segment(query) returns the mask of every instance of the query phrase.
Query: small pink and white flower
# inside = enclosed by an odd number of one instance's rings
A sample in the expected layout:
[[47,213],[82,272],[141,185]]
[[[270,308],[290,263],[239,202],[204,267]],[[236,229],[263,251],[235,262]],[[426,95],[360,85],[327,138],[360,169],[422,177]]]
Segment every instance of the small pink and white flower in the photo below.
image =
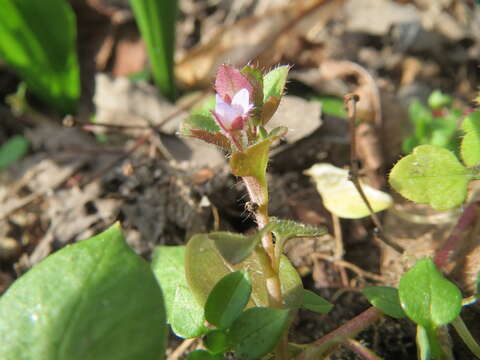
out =
[[212,113],[218,124],[222,128],[225,133],[229,134],[233,131],[242,130],[247,122],[249,113],[252,109],[254,105],[250,103],[250,96],[249,91],[245,88],[243,88],[234,94],[230,102],[228,96],[224,99],[218,93],[216,96],[216,104],[215,109]]

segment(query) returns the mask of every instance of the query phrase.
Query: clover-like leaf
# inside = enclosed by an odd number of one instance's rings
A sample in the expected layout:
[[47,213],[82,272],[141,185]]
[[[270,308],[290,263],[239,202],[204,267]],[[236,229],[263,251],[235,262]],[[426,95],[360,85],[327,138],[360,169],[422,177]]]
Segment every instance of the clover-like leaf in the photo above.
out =
[[152,261],[152,268],[157,279],[163,291],[167,313],[167,319],[176,335],[185,338],[190,338],[199,336],[207,330],[204,326],[204,311],[203,307],[199,305],[189,289],[185,275],[185,246],[160,246],[155,249]]
[[434,209],[441,210],[445,210],[453,208],[460,205],[465,199],[467,192],[467,187],[468,183],[474,176],[472,172],[460,163],[453,153],[445,149],[430,145],[423,145],[415,148],[413,153],[406,156],[396,163],[389,176],[389,181],[393,188],[403,196],[410,200],[420,203],[430,204]]
[[234,323],[229,334],[229,339],[233,346],[236,355],[239,359],[246,360],[254,360],[259,359],[273,350],[288,326],[290,317],[289,310],[260,307],[253,307],[245,311]]
[[104,360],[133,359],[157,360],[163,356],[165,350],[166,328],[162,292],[148,264],[128,247],[118,225],[114,225],[104,232],[90,239],[68,246],[48,257],[16,281],[0,299],[0,356],[2,360],[100,359]]
[[466,166],[471,167],[476,166],[480,164],[480,110],[477,110],[466,117],[462,125],[462,128],[465,133],[461,143],[461,153],[462,159]]
[[362,290],[362,292],[367,298],[371,304],[380,310],[384,313],[392,317],[400,319],[405,317],[406,315],[401,306],[398,293],[398,290],[392,287],[382,286],[377,286],[375,287],[367,287]]
[[415,266],[402,276],[399,286],[399,296],[402,308],[410,319],[427,329],[434,329],[449,323],[459,315],[462,305],[462,296],[460,291],[456,285],[444,278],[430,258],[424,258],[417,262]]
[[233,322],[242,312],[249,300],[252,289],[248,273],[241,271],[236,271],[225,276],[214,286],[207,299],[205,306],[205,316],[207,321],[211,324],[224,329],[229,328]]

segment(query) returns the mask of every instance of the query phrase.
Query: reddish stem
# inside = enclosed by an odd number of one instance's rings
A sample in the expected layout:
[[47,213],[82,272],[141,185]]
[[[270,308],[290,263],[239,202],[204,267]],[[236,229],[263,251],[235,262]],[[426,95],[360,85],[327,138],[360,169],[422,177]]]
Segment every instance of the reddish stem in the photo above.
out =
[[451,256],[455,250],[459,248],[462,241],[462,236],[468,228],[472,226],[473,223],[477,216],[477,209],[480,205],[480,201],[475,201],[468,205],[464,210],[462,214],[458,220],[449,237],[443,245],[436,253],[434,259],[435,264],[438,268],[442,268],[446,266],[449,261]]
[[327,351],[347,340],[347,339],[355,337],[358,333],[362,331],[379,319],[380,319],[383,313],[374,307],[371,307],[366,310],[335,330],[324,336],[312,344],[309,344],[307,349],[298,356],[296,360],[304,360],[317,359]]

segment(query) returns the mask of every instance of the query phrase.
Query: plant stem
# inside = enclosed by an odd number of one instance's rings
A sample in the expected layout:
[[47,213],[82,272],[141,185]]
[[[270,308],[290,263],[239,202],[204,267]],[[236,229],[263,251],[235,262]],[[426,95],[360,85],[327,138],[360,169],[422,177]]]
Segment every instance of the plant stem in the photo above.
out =
[[359,175],[358,160],[356,150],[356,104],[360,99],[357,94],[347,94],[344,98],[345,105],[347,109],[348,114],[350,137],[350,179],[370,212],[370,216],[374,224],[378,231],[379,238],[386,244],[401,254],[405,251],[403,248],[390,240],[384,232],[380,221],[374,211],[361,186],[359,179]]
[[462,339],[471,352],[479,359],[480,359],[480,346],[475,340],[463,321],[459,315],[456,319],[451,322],[452,326],[454,327],[458,334]]
[[296,358],[299,360],[312,360],[319,359],[321,355],[344,342],[348,339],[356,336],[360,332],[372,324],[379,319],[380,319],[383,314],[382,312],[374,307],[371,307],[366,310],[335,330],[324,336],[312,344],[307,345],[310,346]]
[[368,348],[363,345],[359,342],[355,340],[350,338],[343,342],[343,345],[351,350],[366,360],[381,360],[381,358]]
[[455,226],[447,240],[442,246],[441,248],[437,250],[434,259],[436,266],[440,269],[447,265],[453,252],[461,247],[461,243],[463,239],[463,235],[469,230],[477,217],[477,210],[480,204],[480,201],[475,201],[468,205],[463,211]]
[[[267,232],[262,238],[262,246],[269,258],[269,262],[263,265],[266,281],[266,286],[269,299],[269,305],[274,308],[283,308],[283,300],[281,288],[281,284],[279,274],[279,267],[274,267],[277,262],[272,239],[271,232]],[[267,225],[269,221],[268,210],[268,183],[259,183],[257,178],[250,176],[246,176],[242,178],[247,189],[251,201],[259,205],[255,215],[256,220],[259,230]],[[288,343],[287,335],[285,334],[278,344],[275,350],[275,355],[277,360],[284,360],[288,359],[288,353],[287,349]]]

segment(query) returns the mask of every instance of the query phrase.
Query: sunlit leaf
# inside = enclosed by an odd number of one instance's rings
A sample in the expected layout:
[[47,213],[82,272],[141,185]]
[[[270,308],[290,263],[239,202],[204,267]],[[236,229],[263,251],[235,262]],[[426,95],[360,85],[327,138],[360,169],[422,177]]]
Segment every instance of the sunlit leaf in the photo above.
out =
[[204,324],[204,312],[203,307],[199,305],[189,289],[185,275],[185,246],[160,246],[155,249],[152,261],[152,268],[157,279],[163,291],[167,313],[167,319],[171,326],[173,331],[179,336],[185,338],[197,337],[206,331]]
[[466,116],[462,125],[462,128],[465,133],[461,143],[461,155],[464,162],[466,166],[471,167],[476,166],[480,164],[480,111],[478,110]]
[[457,286],[443,277],[441,273],[437,270],[431,258],[425,258],[417,262],[417,264],[401,277],[399,288],[399,294],[401,305],[408,317],[416,323],[428,329],[434,329],[442,325],[448,324],[459,315],[462,304],[462,296]]
[[130,4],[142,36],[146,43],[152,72],[154,79],[162,94],[172,100],[175,98],[175,81],[173,69],[174,61],[175,39],[175,29],[177,13],[177,0],[130,0]]
[[441,210],[450,209],[460,205],[465,199],[467,192],[467,184],[473,177],[473,173],[462,165],[458,160],[453,153],[445,149],[429,145],[423,145],[415,148],[414,152],[410,155],[406,156],[396,163],[389,176],[389,181],[393,188],[403,196],[410,200],[420,203],[430,204],[434,209]]
[[18,360],[22,359],[37,360],[66,359],[72,360],[99,359],[105,360],[132,359],[156,360],[163,358],[165,350],[165,313],[161,290],[148,264],[128,247],[118,225],[114,225],[106,231],[90,239],[68,246],[48,257],[16,281],[0,299],[0,359],[5,360]]
[[[352,219],[365,217],[370,215],[368,208],[354,185],[349,179],[349,175],[347,170],[339,168],[327,163],[320,163],[303,172],[313,178],[316,184],[318,191],[322,197],[324,205],[331,212],[339,217]],[[374,212],[383,211],[393,204],[390,195],[362,183],[362,188]]]
[[62,112],[74,112],[80,95],[80,88],[79,69],[76,52],[76,22],[75,15],[67,0],[44,0],[40,1],[20,0],[3,0],[1,5],[0,24],[0,56],[27,84],[28,88],[40,98]]
[[[255,251],[246,259],[241,263],[234,265],[229,264],[220,254],[214,242],[205,234],[200,234],[192,237],[187,245],[185,261],[186,261],[186,275],[189,286],[200,305],[204,306],[210,293],[219,280],[229,273],[239,270],[244,270],[247,272],[252,284],[252,290],[251,299],[246,307],[257,306],[268,306],[268,297],[266,288],[264,268],[268,262],[270,265],[270,260],[263,250]],[[298,297],[303,288],[300,277],[295,269],[290,263],[286,257],[282,257],[280,265],[280,276],[285,305],[289,308],[296,308],[300,306],[303,298]]]

